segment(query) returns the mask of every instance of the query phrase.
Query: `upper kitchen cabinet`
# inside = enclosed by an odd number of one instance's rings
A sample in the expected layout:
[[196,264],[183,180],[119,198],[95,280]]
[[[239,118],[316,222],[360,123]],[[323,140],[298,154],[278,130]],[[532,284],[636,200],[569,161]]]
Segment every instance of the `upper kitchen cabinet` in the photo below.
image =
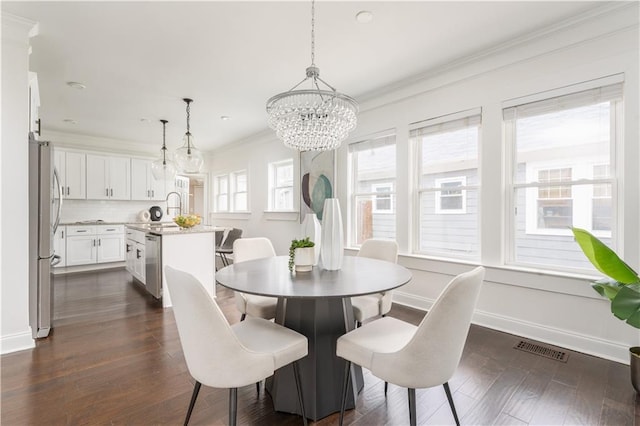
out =
[[86,199],[87,194],[86,189],[86,155],[83,153],[54,149],[54,155],[55,167],[56,167],[60,181],[61,188],[64,199]]
[[33,72],[29,72],[29,131],[35,134],[37,139],[40,135],[40,121],[39,114],[40,100],[38,83],[37,74]]
[[86,175],[87,185],[87,199],[96,199],[127,200],[131,199],[131,162],[129,157],[115,157],[87,154],[87,171]]
[[166,196],[165,182],[154,178],[151,170],[152,161],[140,159],[131,159],[131,200],[164,200]]

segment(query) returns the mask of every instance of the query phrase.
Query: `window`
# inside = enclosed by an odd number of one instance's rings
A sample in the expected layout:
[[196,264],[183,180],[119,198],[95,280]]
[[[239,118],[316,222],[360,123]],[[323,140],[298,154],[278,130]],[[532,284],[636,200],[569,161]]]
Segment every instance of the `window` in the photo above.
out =
[[435,182],[440,191],[435,192],[436,202],[436,213],[443,214],[462,214],[466,213],[466,190],[459,188],[466,187],[466,177],[464,176],[459,177],[436,179]]
[[274,211],[289,211],[293,210],[293,170],[293,159],[283,161],[275,162],[269,164],[269,210]]
[[228,201],[229,184],[228,175],[221,175],[215,177],[215,211],[220,212],[225,212],[229,210]]
[[615,84],[571,93],[566,90],[558,96],[515,105],[504,109],[505,139],[511,151],[510,183],[510,221],[507,233],[509,237],[508,262],[539,267],[592,269],[575,242],[569,228],[573,226],[586,229],[598,236],[607,244],[612,245],[612,231],[615,227],[613,210],[615,181],[613,162],[621,104],[622,84]]
[[373,204],[373,213],[393,213],[393,200],[391,194],[393,191],[393,185],[390,183],[382,183],[378,184],[372,184],[372,189],[375,194],[375,200]]
[[248,211],[247,196],[247,174],[245,170],[231,173],[232,191],[232,211]]
[[475,109],[445,116],[411,125],[410,138],[411,147],[415,155],[415,194],[413,199],[414,227],[417,231],[413,244],[413,251],[417,253],[452,258],[478,259],[480,255],[479,248],[479,192],[478,151],[481,120],[481,109]]
[[349,174],[350,178],[349,189],[350,193],[349,238],[352,245],[360,246],[363,241],[372,238],[379,238],[396,239],[395,187],[396,183],[396,155],[395,136],[387,133],[367,140],[351,144],[349,148]]

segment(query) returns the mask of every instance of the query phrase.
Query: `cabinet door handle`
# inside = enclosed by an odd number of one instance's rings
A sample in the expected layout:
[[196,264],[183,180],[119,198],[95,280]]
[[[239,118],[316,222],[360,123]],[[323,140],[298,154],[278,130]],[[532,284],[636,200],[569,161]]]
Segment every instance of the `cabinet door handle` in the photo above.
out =
[[84,233],[88,231],[86,230],[78,230],[75,232],[80,233]]
[[126,244],[126,251],[127,253],[131,251],[131,246],[130,244]]
[[138,249],[136,249],[136,258],[139,258],[137,259],[141,258],[141,254],[140,256],[141,251]]
[[117,230],[114,228],[107,228],[106,230],[107,232],[111,231],[112,232]]
[[95,240],[96,239],[92,240],[92,246],[95,247]]
[[41,119],[37,119],[36,122],[37,126],[37,130],[36,132],[40,137],[41,135]]
[[66,188],[66,195],[70,195],[70,188],[68,185]]
[[96,240],[98,241],[98,246],[101,246],[101,239]]
[[110,192],[110,196],[113,196],[113,190],[111,187]]
[[61,239],[64,239],[64,230],[62,230],[61,233]]
[[154,197],[155,192],[153,191],[155,190],[151,190],[151,197]]
[[150,197],[150,192],[151,191],[147,190],[147,197]]
[[108,197],[109,195],[109,189],[107,188],[105,189],[106,193],[105,195]]

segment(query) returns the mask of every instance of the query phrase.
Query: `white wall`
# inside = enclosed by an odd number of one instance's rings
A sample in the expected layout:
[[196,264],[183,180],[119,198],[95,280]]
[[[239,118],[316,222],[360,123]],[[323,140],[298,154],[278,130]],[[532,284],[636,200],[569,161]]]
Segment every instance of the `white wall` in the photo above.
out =
[[28,215],[28,60],[29,32],[35,23],[3,13],[2,18],[2,124],[0,150],[0,198],[2,204],[0,210],[0,232],[1,240],[0,249],[1,307],[0,344],[2,353],[25,349],[34,346],[29,323],[29,305],[28,236],[29,232]]
[[[481,219],[482,264],[488,267],[486,280],[474,320],[478,324],[627,363],[629,346],[640,344],[640,335],[637,330],[614,318],[610,312],[608,301],[602,299],[589,287],[589,279],[503,267],[504,203],[502,105],[503,101],[620,73],[625,75],[625,115],[624,142],[618,156],[625,183],[621,193],[624,203],[621,213],[625,225],[621,252],[635,269],[640,263],[639,195],[638,100],[638,3],[628,3],[567,23],[477,56],[369,97],[362,102],[358,128],[338,152],[338,173],[337,190],[346,224],[347,211],[346,164],[347,144],[387,129],[395,129],[397,133],[398,188],[409,188],[408,123],[482,106],[483,113],[481,163],[483,213]],[[235,219],[230,215],[217,215],[216,224],[243,228],[246,236],[266,236],[273,239],[279,254],[285,254],[288,241],[298,235],[299,221],[268,220],[262,212],[266,207],[266,162],[298,154],[285,151],[272,134],[266,134],[214,153],[211,160],[211,175],[231,171],[235,167],[249,169],[250,207],[253,213]],[[468,264],[442,261],[404,254],[400,256],[400,263],[412,269],[413,281],[396,292],[395,301],[427,310],[451,277],[472,267]],[[410,219],[398,221],[397,239],[403,253],[409,253],[411,241]],[[398,218],[409,218],[409,190],[398,192],[397,213]]]

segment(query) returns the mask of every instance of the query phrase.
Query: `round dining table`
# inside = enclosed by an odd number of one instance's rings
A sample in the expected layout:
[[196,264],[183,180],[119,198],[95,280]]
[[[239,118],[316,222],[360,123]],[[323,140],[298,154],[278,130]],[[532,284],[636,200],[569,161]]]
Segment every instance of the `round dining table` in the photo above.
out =
[[[408,283],[411,279],[411,274],[407,268],[390,262],[355,256],[345,256],[340,270],[324,270],[321,265],[316,266],[309,272],[289,272],[287,256],[277,256],[232,264],[216,272],[216,281],[223,286],[236,291],[257,295],[277,297],[278,301],[275,322],[307,336],[309,355],[299,361],[300,375],[306,414],[308,418],[316,421],[340,410],[345,361],[336,356],[336,342],[339,337],[355,327],[351,297],[388,291]],[[267,389],[272,398],[275,410],[283,412],[300,413],[292,366],[287,366],[277,371],[267,382]],[[362,368],[353,365],[351,371],[352,378],[347,401],[347,408],[354,408],[357,393],[363,388]]]

